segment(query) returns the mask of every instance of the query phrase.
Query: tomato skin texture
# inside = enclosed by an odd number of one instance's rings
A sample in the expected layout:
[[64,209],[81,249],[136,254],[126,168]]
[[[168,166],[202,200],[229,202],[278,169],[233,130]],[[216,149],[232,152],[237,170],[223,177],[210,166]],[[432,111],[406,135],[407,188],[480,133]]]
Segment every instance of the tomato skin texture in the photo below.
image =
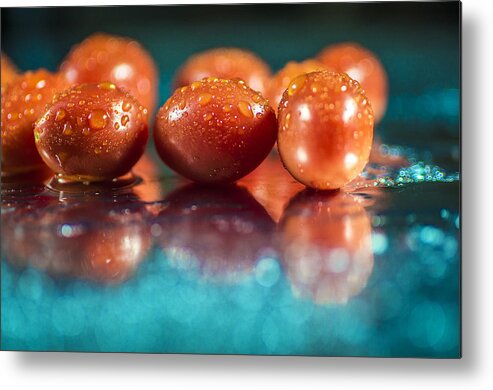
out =
[[326,66],[327,70],[342,73],[346,73],[352,78],[360,83],[371,103],[377,124],[383,117],[386,110],[388,98],[388,78],[384,67],[376,55],[367,49],[355,43],[342,43],[327,47],[319,53],[317,58]]
[[148,137],[147,112],[133,96],[110,83],[77,85],[56,96],[52,104],[37,122],[34,130],[37,148],[45,163],[55,172],[72,181],[103,181],[118,177],[128,172],[144,153]]
[[366,284],[373,270],[374,260],[371,241],[372,230],[369,215],[362,205],[351,195],[339,191],[324,192],[305,189],[294,196],[288,204],[278,225],[280,257],[293,291],[299,296],[311,299],[318,304],[344,304],[353,297],[359,294]]
[[46,105],[50,103],[54,95],[68,87],[66,80],[58,75],[41,69],[36,71],[30,71],[16,77],[12,82],[1,89],[1,133],[2,155],[2,175],[16,175],[39,170],[49,170],[43,162],[36,149],[33,128],[35,122],[44,112]]
[[219,183],[234,182],[255,169],[267,156],[275,143],[277,132],[277,121],[274,111],[260,94],[247,87],[243,80],[228,80],[211,77],[191,84],[176,91],[159,111],[155,121],[154,139],[157,150],[162,160],[174,171],[194,181],[204,183]]
[[6,86],[12,82],[19,74],[17,67],[12,62],[9,57],[2,53],[1,56],[1,83],[2,89],[5,85]]
[[339,189],[352,180],[361,172],[368,161],[372,145],[374,121],[371,105],[358,83],[345,74],[323,71],[301,75],[294,79],[284,94],[279,106],[278,121],[279,119],[278,150],[284,165],[294,178],[309,187],[322,190]]
[[325,66],[319,61],[315,59],[308,59],[301,62],[290,61],[279,71],[273,76],[269,84],[267,96],[271,105],[277,110],[283,94],[286,89],[289,85],[291,81],[299,75],[316,71],[324,70]]
[[226,79],[240,78],[252,89],[262,93],[266,92],[271,75],[271,71],[268,65],[259,57],[250,51],[236,48],[216,48],[199,53],[192,56],[186,61],[178,71],[175,78],[174,87],[179,88],[200,80],[206,77],[214,77]]
[[154,112],[156,106],[158,82],[158,73],[156,65],[150,54],[136,41],[129,38],[98,33],[89,37],[79,44],[74,46],[61,65],[60,70],[67,78],[71,84],[111,82],[123,89],[129,91],[150,113]]

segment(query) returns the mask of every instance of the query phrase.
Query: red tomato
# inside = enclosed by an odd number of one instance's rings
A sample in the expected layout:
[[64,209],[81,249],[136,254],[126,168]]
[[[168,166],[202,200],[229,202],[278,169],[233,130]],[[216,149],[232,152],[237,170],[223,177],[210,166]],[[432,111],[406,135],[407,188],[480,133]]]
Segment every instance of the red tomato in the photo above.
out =
[[1,99],[1,132],[2,154],[2,175],[9,175],[13,176],[39,170],[48,171],[37,151],[33,131],[34,122],[43,114],[46,106],[52,99],[55,94],[63,90],[68,86],[64,78],[42,69],[32,72],[27,72],[19,76],[2,90]]
[[98,33],[91,36],[72,49],[62,64],[60,69],[71,83],[97,83],[109,81],[121,88],[127,90],[143,105],[152,113],[156,105],[158,82],[158,72],[154,61],[150,55],[137,41],[127,38]]
[[211,77],[193,83],[189,86],[177,90],[159,111],[155,123],[154,139],[158,153],[164,162],[171,168],[182,175],[194,181],[208,183],[233,182],[255,169],[267,156],[275,143],[277,131],[277,123],[274,111],[268,104],[267,100],[258,93],[246,86],[244,81],[219,79]]
[[376,122],[380,121],[385,113],[388,97],[388,88],[387,75],[384,67],[374,53],[354,43],[342,43],[325,48],[318,56],[318,59],[325,65],[328,70],[341,73],[346,73],[353,79],[359,82],[364,90],[370,101],[374,112]]
[[52,104],[45,113],[37,122],[34,130],[37,148],[44,161],[55,172],[72,181],[102,181],[118,177],[128,172],[144,153],[148,137],[147,112],[132,95],[123,91],[111,83],[77,85],[55,97]]
[[248,86],[254,90],[265,93],[271,74],[269,66],[260,58],[250,51],[234,48],[216,48],[195,55],[189,58],[179,70],[176,76],[174,84],[176,88],[188,85],[194,82],[210,76],[227,79],[240,78],[245,81]]
[[317,304],[338,303],[345,303],[363,289],[373,269],[373,256],[371,240],[371,224],[367,211],[350,195],[338,192],[327,193],[304,190],[295,196],[288,205],[279,223],[281,259],[284,265],[293,290],[297,296],[313,299]]
[[374,122],[372,109],[366,96],[358,83],[345,74],[341,74],[325,71],[311,73],[299,76],[293,80],[284,94],[279,109],[278,118],[279,122],[278,151],[285,166],[296,179],[307,186],[318,189],[338,189],[357,177],[368,161],[372,143]]

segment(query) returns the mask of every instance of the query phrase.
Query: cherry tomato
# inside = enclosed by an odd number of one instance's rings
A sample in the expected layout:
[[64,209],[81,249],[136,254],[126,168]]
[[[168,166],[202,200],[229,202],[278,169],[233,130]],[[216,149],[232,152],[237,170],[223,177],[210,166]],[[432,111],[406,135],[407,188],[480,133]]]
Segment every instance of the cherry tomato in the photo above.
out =
[[194,82],[210,76],[227,79],[240,78],[245,81],[248,86],[254,90],[265,93],[271,74],[270,68],[263,60],[253,53],[246,50],[234,48],[216,48],[191,56],[179,70],[176,76],[174,86],[176,88],[188,85]]
[[322,71],[299,76],[293,80],[284,94],[280,104],[278,117],[279,121],[278,148],[280,156],[286,168],[297,180],[309,187],[320,189],[338,189],[357,177],[368,161],[372,143],[374,122],[372,108],[366,96],[358,83],[345,74]]
[[6,86],[12,82],[14,78],[18,76],[19,73],[17,68],[12,62],[6,55],[2,53],[1,56],[1,85],[2,87]]
[[14,176],[40,170],[49,171],[37,152],[33,130],[34,122],[43,114],[45,107],[52,99],[55,94],[63,90],[68,86],[64,78],[43,69],[32,72],[27,72],[17,77],[1,91],[1,133],[2,155],[2,175]]
[[128,38],[121,37],[98,33],[91,36],[72,49],[62,64],[60,69],[71,83],[98,83],[108,81],[114,83],[119,87],[128,91],[143,105],[152,113],[156,105],[158,81],[158,72],[154,61],[150,55],[138,42]]
[[281,260],[284,265],[295,295],[312,299],[318,304],[337,303],[345,303],[363,289],[373,269],[373,256],[371,240],[371,223],[367,212],[353,196],[339,192],[315,192],[311,190],[303,190],[292,199],[284,212],[279,224]]
[[241,80],[226,80],[213,77],[194,82],[189,86],[178,89],[159,111],[155,123],[154,139],[159,155],[168,166],[180,174],[194,181],[208,183],[233,182],[255,169],[267,156],[275,143],[277,128],[277,123],[274,111],[268,104],[267,100],[251,89]]
[[274,75],[269,84],[267,96],[271,105],[277,110],[279,104],[282,98],[284,92],[292,80],[298,76],[303,74],[325,69],[324,65],[316,59],[309,59],[301,62],[290,61],[278,72]]
[[115,84],[107,83],[77,85],[55,97],[52,104],[37,122],[34,130],[37,148],[44,161],[55,172],[72,181],[100,181],[112,179],[127,173],[143,154],[148,138],[147,111],[130,93],[122,91]]
[[158,216],[157,222],[161,229],[158,241],[172,263],[182,269],[190,268],[199,272],[206,279],[229,283],[237,282],[245,278],[253,271],[258,260],[265,256],[270,245],[275,225],[265,210],[250,194],[245,188],[233,184],[218,187],[204,186],[193,183],[173,191],[166,199],[168,205]]
[[360,83],[371,103],[374,113],[376,122],[380,121],[385,113],[388,97],[388,88],[387,75],[384,67],[375,54],[355,43],[342,43],[325,48],[318,56],[318,59],[325,65],[328,70],[341,73],[346,73],[352,78]]

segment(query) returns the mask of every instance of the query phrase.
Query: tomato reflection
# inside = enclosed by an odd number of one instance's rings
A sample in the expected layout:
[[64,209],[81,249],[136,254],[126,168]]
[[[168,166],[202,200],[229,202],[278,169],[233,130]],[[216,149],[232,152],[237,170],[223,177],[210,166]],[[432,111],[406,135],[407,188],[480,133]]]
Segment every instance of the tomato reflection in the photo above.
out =
[[96,201],[79,203],[75,201],[65,204],[53,197],[44,197],[32,207],[19,207],[13,212],[2,218],[4,257],[13,264],[20,267],[31,266],[45,271],[55,277],[71,277],[90,280],[103,283],[114,284],[121,282],[129,277],[144,258],[150,247],[151,241],[143,220],[144,216],[142,208],[138,203],[121,204],[117,206],[109,202]]
[[339,192],[316,192],[305,190],[296,195],[290,202],[285,211],[279,224],[280,240],[279,244],[281,258],[294,293],[301,297],[313,299],[317,304],[345,303],[352,297],[360,293],[364,287],[372,271],[373,265],[373,255],[371,245],[371,226],[368,214],[353,196]]
[[196,268],[205,279],[229,283],[237,282],[248,276],[253,270],[258,259],[268,252],[271,243],[274,223],[265,210],[251,195],[245,188],[235,185],[208,187],[195,184],[189,184],[173,192],[166,199],[169,206],[158,215],[158,223],[161,233],[159,243],[169,261],[178,268]]
[[246,187],[259,203],[261,203],[275,222],[278,222],[284,209],[292,196],[305,187],[295,180],[282,165],[282,163],[277,155],[271,155],[261,163],[259,167],[239,181],[240,184]]

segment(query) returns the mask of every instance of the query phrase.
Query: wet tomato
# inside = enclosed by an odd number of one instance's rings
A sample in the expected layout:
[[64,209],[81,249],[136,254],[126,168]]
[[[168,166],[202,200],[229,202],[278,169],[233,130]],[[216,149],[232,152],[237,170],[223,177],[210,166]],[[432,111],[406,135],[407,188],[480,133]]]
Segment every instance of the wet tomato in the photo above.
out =
[[121,90],[114,84],[107,82],[98,84],[84,84],[75,86],[56,96],[51,106],[37,122],[34,130],[37,148],[45,163],[55,172],[61,175],[64,179],[74,181],[100,181],[112,179],[127,173],[143,154],[148,138],[148,130],[146,110],[130,93]]
[[18,70],[14,64],[12,62],[6,55],[2,53],[1,56],[1,83],[2,87],[6,86],[11,83],[14,78],[18,75]]
[[43,114],[46,106],[52,99],[55,94],[64,90],[68,86],[64,78],[42,69],[32,72],[27,72],[16,77],[12,82],[2,89],[1,100],[1,133],[2,155],[2,176],[13,176],[39,170],[48,170],[39,155],[35,145],[35,139],[33,133],[34,122]]
[[280,240],[279,244],[281,259],[295,295],[313,300],[318,304],[344,304],[363,289],[372,272],[374,261],[371,240],[371,225],[369,215],[355,197],[341,192],[316,192],[312,190],[304,190],[291,199],[278,225]]
[[234,48],[216,48],[191,56],[179,70],[176,76],[174,86],[176,88],[188,85],[193,82],[210,76],[227,79],[240,78],[245,81],[248,86],[254,90],[265,93],[271,74],[270,68],[263,60],[253,53],[246,50]]
[[324,65],[316,59],[309,59],[301,62],[290,61],[278,72],[274,75],[269,84],[267,96],[271,105],[277,110],[283,94],[286,89],[292,80],[298,76],[303,74],[325,69]]
[[130,91],[135,98],[151,112],[155,110],[158,82],[158,72],[154,61],[150,55],[137,41],[127,38],[98,33],[91,36],[73,48],[62,64],[60,69],[71,83],[98,83],[108,81],[114,83],[120,88]]
[[226,80],[212,77],[194,82],[189,86],[178,89],[159,111],[155,123],[154,139],[159,155],[168,166],[180,174],[194,181],[206,183],[233,182],[249,173],[259,165],[269,153],[275,143],[277,131],[277,123],[274,111],[260,94],[246,86],[243,80]]
[[388,88],[387,75],[384,67],[375,54],[355,43],[342,43],[325,48],[318,56],[318,59],[326,66],[328,70],[341,73],[347,73],[350,77],[359,82],[371,102],[375,117],[376,122],[380,121],[384,115],[386,109],[388,97]]
[[355,178],[361,172],[368,161],[372,143],[374,122],[372,108],[366,96],[358,83],[345,74],[322,71],[299,76],[293,80],[284,94],[280,104],[278,117],[279,121],[278,148],[280,156],[286,168],[297,180],[309,187],[323,190],[340,188]]

